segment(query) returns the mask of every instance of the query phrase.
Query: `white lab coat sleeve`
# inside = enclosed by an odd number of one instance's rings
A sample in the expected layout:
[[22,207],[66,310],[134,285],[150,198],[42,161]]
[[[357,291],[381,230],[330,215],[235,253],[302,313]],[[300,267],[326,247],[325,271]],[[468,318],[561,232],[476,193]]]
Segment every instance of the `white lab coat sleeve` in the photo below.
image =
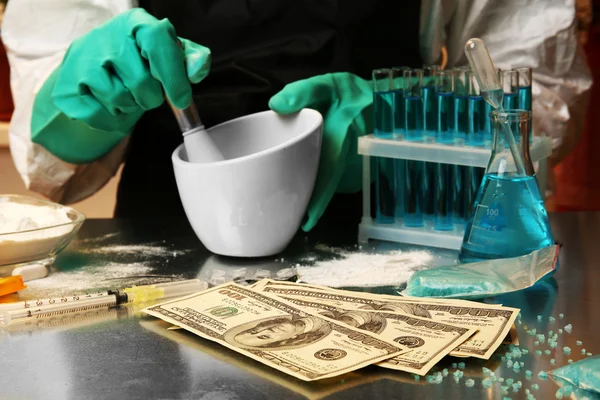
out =
[[93,194],[106,184],[111,177],[115,175],[123,159],[127,144],[126,139],[108,154],[93,163],[78,165],[67,163],[59,159],[40,146],[31,142],[31,121],[33,106],[36,95],[51,72],[59,66],[67,49],[73,40],[116,15],[129,9],[136,4],[131,0],[9,0],[4,16],[1,33],[10,64],[11,88],[15,107],[9,130],[10,149],[15,165],[27,188],[43,195],[54,201],[68,204],[79,201]]
[[484,40],[496,66],[503,69],[518,67],[530,67],[534,69],[532,89],[534,133],[550,136],[553,140],[553,152],[550,162],[555,164],[561,161],[577,144],[586,114],[592,79],[585,57],[578,39],[575,0],[441,0],[445,24],[444,29],[445,43],[448,50],[448,67],[467,64],[463,48],[469,38],[478,37]]

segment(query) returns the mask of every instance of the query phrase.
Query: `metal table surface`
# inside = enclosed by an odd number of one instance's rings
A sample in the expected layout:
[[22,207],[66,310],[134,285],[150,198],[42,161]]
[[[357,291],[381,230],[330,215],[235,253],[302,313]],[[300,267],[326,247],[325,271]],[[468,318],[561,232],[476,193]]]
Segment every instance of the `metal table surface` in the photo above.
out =
[[[531,392],[539,399],[553,398],[558,386],[551,380],[540,380],[537,372],[551,370],[550,359],[555,357],[557,367],[582,357],[575,340],[581,340],[588,352],[600,353],[596,335],[600,328],[598,320],[600,304],[600,269],[598,263],[600,251],[600,213],[564,213],[550,215],[556,241],[563,244],[560,256],[560,269],[547,284],[523,292],[492,298],[488,302],[521,308],[523,325],[518,325],[520,347],[530,349],[521,359],[525,364],[518,374],[498,359],[484,360],[445,358],[439,366],[451,368],[451,362],[465,361],[464,377],[457,383],[449,376],[440,385],[414,380],[412,375],[371,367],[335,378],[309,383],[300,381],[248,359],[216,344],[183,331],[165,330],[169,325],[139,312],[132,306],[83,314],[72,318],[57,318],[49,322],[39,321],[16,329],[0,331],[0,399],[85,399],[106,398],[215,399],[390,398],[421,399],[458,399],[503,398],[499,383],[488,389],[481,387],[482,365],[490,368],[499,376],[523,381],[523,388],[517,393],[509,392],[510,399],[525,398],[524,389],[537,382],[540,388]],[[298,235],[283,255],[262,260],[241,260],[211,255],[202,247],[185,221],[161,221],[87,220],[73,243],[57,258],[56,268],[59,272],[84,270],[91,263],[119,262],[124,270],[141,263],[147,266],[142,275],[114,280],[117,286],[132,281],[139,284],[152,280],[203,277],[217,269],[259,266],[271,270],[285,266],[282,258],[291,263],[319,243],[335,246],[355,246],[354,232],[316,235]],[[528,336],[523,326],[536,327],[539,332],[555,331],[569,323],[573,325],[573,333],[560,335],[558,349],[550,355],[535,356],[535,349],[548,349],[547,344],[536,347],[532,336]],[[168,249],[166,255],[126,251],[94,252],[94,247],[112,245],[156,244]],[[43,294],[38,290],[25,290],[21,296],[28,298]],[[563,346],[570,346],[574,352],[568,357],[561,350]],[[474,388],[464,385],[467,378],[475,379]],[[533,379],[527,380],[524,372],[527,368],[533,372]],[[543,316],[543,323],[536,322],[537,315]],[[549,315],[556,317],[556,322],[549,323]],[[564,320],[557,316],[564,312]]]

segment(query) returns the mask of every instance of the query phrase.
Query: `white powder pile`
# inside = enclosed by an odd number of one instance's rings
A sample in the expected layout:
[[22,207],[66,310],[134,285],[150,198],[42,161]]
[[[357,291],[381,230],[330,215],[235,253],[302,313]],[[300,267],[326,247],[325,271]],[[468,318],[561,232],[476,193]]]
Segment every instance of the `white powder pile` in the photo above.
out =
[[187,253],[189,250],[172,250],[167,247],[154,244],[149,244],[145,245],[110,245],[79,250],[83,253],[92,254],[119,255],[134,255],[158,257],[171,256],[176,257]]
[[320,285],[334,287],[361,287],[396,286],[406,282],[415,271],[425,269],[431,266],[434,259],[430,253],[425,251],[396,251],[383,254],[375,254],[356,252],[337,253],[344,258],[320,262],[310,266],[304,266],[296,265],[295,269],[300,281]]
[[[71,220],[68,216],[69,209],[65,207],[53,208],[55,207],[36,206],[12,202],[0,202],[0,234],[26,231],[54,226],[71,222]],[[37,232],[32,232],[25,235],[25,234],[20,237],[35,236]]]
[[[12,264],[44,258],[58,245],[65,235],[69,234],[73,228],[72,222],[68,215],[69,207],[59,207],[37,206],[7,201],[0,201],[0,265]],[[62,226],[54,227],[62,224],[68,224]]]
[[86,292],[97,289],[117,288],[134,285],[141,285],[150,284],[181,279],[181,276],[174,276],[157,275],[151,274],[152,267],[139,263],[120,264],[114,263],[107,264],[88,266],[73,271],[63,272],[56,272],[45,278],[27,282],[28,289],[21,294],[26,296],[30,293],[35,293],[35,297],[41,298],[51,296],[58,296],[66,294]]

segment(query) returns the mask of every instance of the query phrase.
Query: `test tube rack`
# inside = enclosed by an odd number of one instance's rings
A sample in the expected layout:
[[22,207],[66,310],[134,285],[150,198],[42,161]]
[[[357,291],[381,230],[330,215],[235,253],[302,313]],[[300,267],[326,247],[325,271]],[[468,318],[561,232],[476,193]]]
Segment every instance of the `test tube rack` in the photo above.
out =
[[[359,243],[366,243],[371,239],[412,244],[433,247],[459,250],[462,243],[465,225],[455,224],[453,231],[442,231],[434,230],[432,222],[426,221],[423,227],[415,228],[405,227],[400,219],[392,224],[378,224],[371,215],[371,157],[378,157],[419,161],[478,167],[487,167],[491,154],[491,147],[476,147],[451,144],[417,142],[397,139],[378,138],[371,134],[360,137],[358,141],[358,154],[363,155],[363,216],[359,228]],[[541,193],[545,193],[547,170],[547,159],[550,155],[552,150],[551,139],[547,137],[533,136],[530,148],[530,154],[532,161],[536,167],[536,174]]]

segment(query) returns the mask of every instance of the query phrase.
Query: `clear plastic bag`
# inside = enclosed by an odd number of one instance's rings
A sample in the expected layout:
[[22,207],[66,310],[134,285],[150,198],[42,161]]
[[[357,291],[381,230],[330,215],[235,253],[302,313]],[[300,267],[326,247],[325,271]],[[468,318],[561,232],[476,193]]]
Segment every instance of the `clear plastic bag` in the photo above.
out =
[[[576,388],[596,395],[592,398],[597,398],[596,396],[600,396],[600,356],[594,356],[572,363],[551,371],[549,373],[561,386],[570,385]],[[589,399],[593,397],[588,395]]]
[[408,296],[473,299],[483,298],[521,290],[531,287],[539,280],[553,272],[557,268],[559,246],[550,246],[535,251],[527,255],[513,258],[489,260],[473,263],[436,268],[415,272],[409,280],[406,289],[399,294]]

